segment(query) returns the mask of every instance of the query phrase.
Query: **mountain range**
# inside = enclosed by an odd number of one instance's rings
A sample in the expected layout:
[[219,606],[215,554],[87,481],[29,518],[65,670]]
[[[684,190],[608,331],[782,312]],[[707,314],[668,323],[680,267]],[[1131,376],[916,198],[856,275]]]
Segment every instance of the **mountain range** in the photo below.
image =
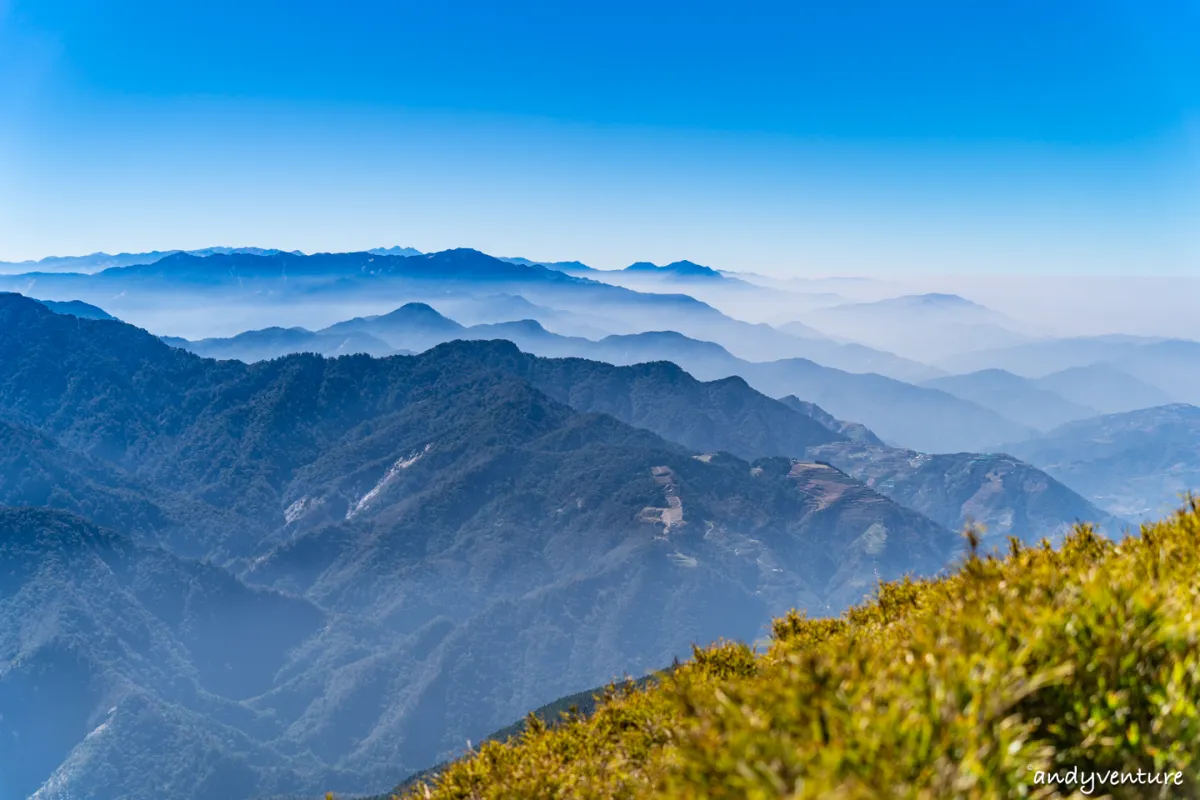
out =
[[[795,362],[770,365],[744,364],[720,347],[666,332],[604,337],[600,341],[553,335],[532,321],[462,326],[422,305],[411,305],[386,315],[347,321],[317,335],[301,330],[249,332],[233,339],[187,343],[170,340],[202,354],[256,360],[304,350],[331,355],[357,351],[380,355],[419,349],[450,339],[508,338],[531,352],[554,356],[575,355],[621,364],[667,359],[684,365],[701,377],[747,376],[769,394],[800,392],[834,410],[837,417],[865,420],[893,443],[926,452],[995,450],[1003,441],[1018,442],[1065,421],[1096,416],[1099,412],[1160,405],[1171,398],[1164,392],[1104,362],[1032,379],[997,370],[932,379],[925,387],[946,391],[978,408],[961,422],[964,432],[989,431],[962,439],[947,431],[944,420],[956,418],[940,409],[920,423],[921,415],[937,407],[928,397],[915,396],[911,404],[919,414],[906,420],[889,392],[864,389],[871,379],[825,371],[815,386],[805,385]],[[461,307],[514,315],[531,309],[542,313],[554,311],[505,294],[489,298],[455,299]],[[1140,517],[1137,498],[1161,504],[1152,492],[1135,494],[1127,503],[1110,503],[1100,494],[1090,496],[1115,515]],[[1068,343],[1067,347],[1147,347],[1161,341],[1106,336],[1102,341]],[[979,407],[1027,426],[1000,428],[978,415]],[[1089,408],[1065,399],[1067,394],[1104,408]],[[900,384],[884,384],[902,396],[913,391]],[[373,326],[393,343],[364,332]],[[838,378],[847,384],[840,395],[829,390],[838,386]],[[395,348],[407,335],[411,348]],[[864,408],[863,397],[882,400]],[[1174,488],[1165,492],[1174,500]]]
[[380,338],[363,333],[316,333],[297,327],[284,329],[275,327],[253,331],[248,331],[233,337],[204,339],[192,342],[178,337],[163,337],[163,341],[206,357],[218,359],[237,359],[248,363],[276,358],[286,354],[308,352],[331,356],[360,353],[382,356],[408,352],[393,348]]
[[[1011,457],[965,453],[937,456],[887,446],[866,426],[839,420],[817,405],[789,395],[777,403],[752,390],[745,381],[735,376],[702,384],[668,361],[643,362],[631,367],[611,367],[577,358],[538,358],[511,352],[508,358],[494,360],[492,366],[512,372],[553,397],[579,410],[603,412],[699,451],[724,450],[746,459],[784,455],[828,461],[904,506],[915,510],[956,531],[971,521],[985,524],[993,535],[1034,539],[1062,534],[1076,519],[1091,520],[1117,536],[1126,523],[1108,512],[1102,511],[1051,477]],[[394,336],[433,334],[435,339],[445,334],[468,338],[481,332],[456,326],[427,307],[405,307],[389,316],[387,333]],[[717,425],[712,413],[696,414],[695,409],[724,408]],[[784,406],[814,423],[802,426],[796,415],[785,413]],[[635,361],[626,349],[614,360]],[[493,336],[498,326],[480,326]],[[533,325],[526,325],[527,332],[541,330]],[[505,327],[510,335],[521,327]],[[396,327],[406,317],[412,320]]]
[[706,280],[736,283],[743,283],[735,278],[731,278],[721,271],[686,260],[682,260],[663,265],[658,265],[651,262],[635,262],[622,269],[616,270],[603,270],[594,268],[577,261],[561,261],[557,262],[537,261],[519,257],[502,258],[502,260],[525,265],[539,265],[574,275],[595,277],[602,280],[619,280],[623,278],[647,278],[681,282],[688,282],[694,280]]
[[[459,339],[507,339],[528,352],[549,357],[581,357],[620,365],[653,361],[671,361],[704,380],[737,376],[771,397],[795,394],[811,400],[837,417],[863,423],[887,440],[925,451],[970,451],[999,442],[1023,438],[1034,431],[978,404],[937,389],[923,388],[878,375],[852,373],[826,367],[802,358],[757,363],[737,358],[720,345],[668,331],[608,336],[597,341],[551,333],[533,319],[465,327],[445,317],[425,303],[410,303],[388,314],[344,321],[317,332],[333,341],[350,334],[370,336],[398,349],[420,351],[438,343]],[[219,343],[213,339],[203,346],[179,343],[195,352],[251,359],[260,352],[240,347],[236,337]],[[293,347],[278,347],[268,353],[281,355],[310,347],[303,342]],[[264,336],[258,331],[252,339]]]
[[857,372],[876,372],[904,380],[922,380],[943,374],[933,367],[859,344],[830,341],[815,331],[802,336],[788,334],[769,325],[737,320],[686,294],[644,292],[568,274],[539,264],[497,259],[474,250],[462,249],[419,255],[389,255],[370,252],[308,255],[279,252],[264,254],[233,252],[199,256],[181,252],[169,254],[151,263],[105,269],[95,274],[36,274],[0,276],[0,289],[52,298],[80,299],[100,306],[119,317],[137,322],[139,317],[174,305],[185,294],[192,309],[210,306],[215,314],[241,305],[253,309],[256,317],[284,311],[293,305],[377,304],[389,296],[399,301],[436,301],[448,294],[519,295],[532,304],[562,313],[587,315],[591,328],[613,333],[641,333],[649,320],[657,328],[715,340],[739,357],[755,360],[810,358],[830,366]]
[[[505,342],[456,342],[410,357],[296,355],[251,365],[200,358],[126,324],[58,314],[25,297],[0,296],[0,414],[9,440],[1,490],[12,510],[0,519],[6,577],[0,607],[6,657],[0,687],[6,710],[0,735],[22,746],[0,750],[0,770],[17,796],[192,797],[386,786],[551,699],[630,671],[648,671],[719,635],[755,639],[770,614],[797,605],[828,613],[860,598],[879,577],[936,573],[958,550],[956,534],[831,467],[782,455],[754,459],[684,447],[607,414],[576,410],[521,378],[518,367],[575,404],[607,405],[699,445],[714,436],[780,452],[838,440],[841,435],[735,381],[700,385],[679,369],[587,376],[587,362],[544,363]],[[654,384],[674,381],[711,421],[658,397]],[[239,634],[223,640],[213,632],[232,625]],[[264,609],[230,620],[244,606]]]
[[[110,268],[149,264],[176,253],[185,253],[199,257],[223,254],[273,255],[286,251],[252,247],[212,247],[185,251],[176,250],[110,254],[98,252],[82,256],[59,257],[55,256],[19,262],[0,262],[0,271],[15,273],[68,272],[89,274]],[[392,248],[392,250],[409,250],[406,248]],[[416,254],[416,250],[402,254]],[[298,250],[291,253],[300,254]]]
[[[151,264],[171,255],[182,253],[199,257],[215,255],[240,254],[269,256],[287,252],[293,255],[305,255],[297,250],[287,251],[271,248],[245,247],[210,247],[192,250],[176,250],[110,254],[101,252],[80,256],[53,256],[40,259],[17,262],[0,262],[0,272],[16,273],[67,272],[88,274],[111,268]],[[421,255],[421,251],[407,247],[394,246],[383,248],[373,248],[365,252],[377,255],[408,256]]]

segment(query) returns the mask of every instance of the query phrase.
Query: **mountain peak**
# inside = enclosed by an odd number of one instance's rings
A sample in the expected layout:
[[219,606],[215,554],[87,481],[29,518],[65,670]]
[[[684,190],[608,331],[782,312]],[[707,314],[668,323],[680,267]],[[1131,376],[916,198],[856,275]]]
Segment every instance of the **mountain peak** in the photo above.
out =
[[427,332],[452,333],[463,329],[459,323],[443,315],[428,304],[421,302],[411,302],[383,315],[336,324],[325,330],[337,332],[345,328],[360,328],[369,333],[374,328],[385,330],[406,330],[412,332]]
[[374,248],[365,251],[373,255],[381,255],[407,257],[423,255],[422,251],[409,247],[397,246]]
[[494,366],[510,363],[525,356],[518,346],[509,340],[501,338],[492,339],[456,339],[436,344],[417,356],[431,363],[450,364],[460,359],[469,362],[473,365],[486,364]]
[[378,317],[377,319],[399,320],[404,318],[417,319],[424,319],[449,322],[450,320],[431,306],[423,302],[409,302],[392,311]]
[[81,318],[99,320],[115,320],[116,318],[97,306],[77,300],[62,301],[36,300],[55,313],[69,315]]
[[423,254],[427,258],[472,258],[483,257],[491,259],[494,258],[476,249],[467,247],[460,247]]
[[680,260],[667,265],[663,268],[679,274],[700,275],[716,277],[720,277],[720,273],[712,268],[686,260]]
[[685,260],[680,260],[661,266],[655,264],[651,262],[636,262],[625,268],[624,272],[638,272],[660,274],[670,274],[685,277],[695,277],[718,278],[723,277],[717,270]]
[[907,296],[899,299],[906,299],[917,305],[924,305],[948,307],[967,307],[982,308],[981,305],[955,294],[941,293],[928,293],[924,294]]
[[893,297],[875,301],[851,303],[830,307],[830,311],[846,310],[850,311],[867,310],[904,310],[989,311],[990,309],[956,294],[938,293],[926,293]]
[[528,334],[544,334],[549,333],[543,325],[535,319],[525,319],[475,326],[476,330],[518,331]]
[[35,306],[41,308],[50,313],[50,309],[46,307],[44,303],[35,299],[26,296],[17,292],[0,292],[0,308],[20,308],[24,310],[32,310]]
[[965,378],[972,377],[983,380],[1018,382],[1027,380],[1008,370],[1001,368],[991,367],[958,376],[946,376],[946,380],[952,380],[958,377]]

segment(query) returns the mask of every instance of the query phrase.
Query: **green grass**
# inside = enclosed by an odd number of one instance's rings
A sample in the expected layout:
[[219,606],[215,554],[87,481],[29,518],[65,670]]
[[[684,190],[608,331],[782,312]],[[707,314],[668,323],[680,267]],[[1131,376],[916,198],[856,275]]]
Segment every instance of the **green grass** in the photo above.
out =
[[701,798],[965,798],[1069,796],[1076,788],[1035,782],[1036,772],[1180,772],[1169,787],[1130,784],[1095,787],[1094,794],[1118,797],[1197,796],[1200,782],[1200,504],[1191,499],[1183,511],[1120,542],[1111,542],[1080,526],[1060,547],[1023,547],[1013,539],[1005,556],[972,553],[945,579],[881,583],[874,600],[833,619],[809,619],[795,613],[775,621],[773,645],[764,655],[730,642],[702,649],[672,674],[642,688],[610,688],[593,713],[553,726],[532,715],[519,737],[483,743],[475,752],[406,791],[406,797],[442,800]]
[[[489,735],[482,742],[506,742],[520,736],[529,729],[530,724],[553,727],[570,723],[574,718],[590,716],[607,693],[628,688],[645,687],[665,673],[657,673],[640,678],[627,680],[620,684],[588,690],[563,697],[536,709],[524,718]],[[391,792],[365,797],[358,800],[389,800],[425,783],[432,783],[441,772],[451,765],[445,761],[408,777],[398,788]]]

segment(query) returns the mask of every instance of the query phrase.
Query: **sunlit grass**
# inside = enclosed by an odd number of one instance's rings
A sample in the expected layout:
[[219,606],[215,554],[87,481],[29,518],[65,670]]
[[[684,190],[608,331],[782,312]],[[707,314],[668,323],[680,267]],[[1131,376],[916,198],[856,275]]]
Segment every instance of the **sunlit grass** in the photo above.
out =
[[1181,772],[1180,785],[1099,787],[1094,794],[1120,797],[1195,796],[1200,784],[1200,506],[1192,499],[1182,511],[1118,543],[1081,526],[1058,547],[1024,547],[1014,540],[1004,556],[971,553],[948,578],[880,584],[875,599],[834,619],[809,619],[794,613],[775,621],[770,651],[758,655],[742,644],[725,643],[695,651],[694,658],[647,689],[611,690],[594,714],[552,727],[531,716],[522,735],[506,743],[490,742],[408,793],[409,797],[465,800],[559,798],[964,798],[1069,796],[1077,787],[1037,783],[1037,772]]

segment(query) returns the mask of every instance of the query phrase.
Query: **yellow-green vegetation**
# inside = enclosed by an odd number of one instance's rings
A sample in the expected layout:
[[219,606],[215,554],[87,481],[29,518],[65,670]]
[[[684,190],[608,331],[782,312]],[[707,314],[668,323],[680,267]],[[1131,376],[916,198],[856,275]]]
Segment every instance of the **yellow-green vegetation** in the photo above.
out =
[[763,655],[728,642],[696,651],[693,659],[648,688],[610,692],[593,715],[550,727],[532,716],[523,735],[505,743],[489,742],[407,796],[448,800],[568,798],[965,798],[1070,796],[1082,787],[1048,781],[1046,774],[1094,776],[1091,794],[1121,797],[1195,797],[1200,788],[1200,505],[1194,498],[1176,515],[1116,544],[1081,526],[1059,547],[1023,547],[1013,539],[1005,556],[976,554],[977,538],[968,533],[972,551],[947,578],[880,584],[875,599],[834,619],[808,619],[794,613],[775,622],[773,646]]

